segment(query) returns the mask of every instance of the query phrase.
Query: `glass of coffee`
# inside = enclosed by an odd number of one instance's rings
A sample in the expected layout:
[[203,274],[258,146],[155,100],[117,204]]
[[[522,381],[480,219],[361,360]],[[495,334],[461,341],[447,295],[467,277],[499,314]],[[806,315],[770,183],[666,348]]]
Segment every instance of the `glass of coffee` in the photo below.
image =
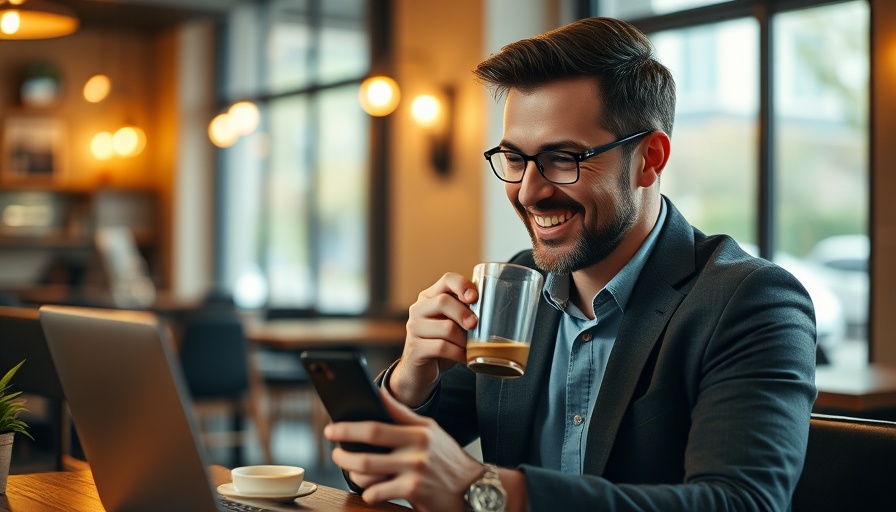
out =
[[503,378],[519,377],[524,374],[534,327],[536,311],[543,283],[543,276],[537,271],[527,267],[506,263],[480,263],[474,267],[472,281],[477,285],[479,300],[470,307],[478,318],[478,324],[468,332],[466,351],[468,367],[478,373]]

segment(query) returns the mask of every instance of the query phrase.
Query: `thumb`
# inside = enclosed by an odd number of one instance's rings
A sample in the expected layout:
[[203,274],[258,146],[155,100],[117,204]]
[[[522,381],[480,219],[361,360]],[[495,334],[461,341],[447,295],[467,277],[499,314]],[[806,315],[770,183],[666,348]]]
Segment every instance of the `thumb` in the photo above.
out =
[[409,408],[395,398],[382,386],[379,391],[386,409],[390,416],[394,419],[397,424],[406,425],[422,425],[426,424],[426,418],[419,415],[414,412]]

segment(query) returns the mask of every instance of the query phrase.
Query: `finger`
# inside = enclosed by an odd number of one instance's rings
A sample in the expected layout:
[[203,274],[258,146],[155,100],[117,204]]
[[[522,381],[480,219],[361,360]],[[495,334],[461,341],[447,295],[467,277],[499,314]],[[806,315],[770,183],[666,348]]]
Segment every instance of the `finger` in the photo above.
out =
[[366,503],[375,504],[397,499],[407,499],[409,494],[409,486],[407,483],[408,478],[394,478],[375,483],[365,488],[361,496]]
[[388,479],[390,475],[374,475],[350,471],[349,474],[351,481],[360,487],[365,489]]
[[[448,319],[462,329],[472,328],[476,323],[476,317],[471,310],[468,304],[463,302],[453,295],[448,293],[442,293],[431,297],[420,297],[409,309],[409,318],[407,324],[409,334],[415,334],[428,326],[431,330],[434,326],[444,330],[450,329],[450,324],[440,325],[438,321]],[[427,324],[434,321],[435,323]]]
[[410,425],[425,426],[429,424],[430,419],[419,415],[393,397],[389,392],[380,387],[379,392],[388,413],[398,424],[405,425]]
[[[423,463],[421,458],[426,456],[417,450],[405,449],[398,449],[390,453],[385,454],[348,451],[337,447],[333,452],[332,459],[339,467],[351,473],[355,473],[368,480],[391,478],[395,475],[418,470]],[[357,483],[361,483],[353,479]]]
[[436,359],[453,361],[461,363],[465,362],[465,354],[467,338],[466,332],[459,328],[456,333],[443,334],[436,332],[425,332],[423,336],[410,335],[406,341],[403,351],[401,364],[416,361],[425,362]]
[[470,304],[476,301],[478,297],[476,285],[462,275],[452,272],[448,272],[441,277],[436,283],[421,293],[421,297],[431,298],[444,293],[449,293],[461,301]]

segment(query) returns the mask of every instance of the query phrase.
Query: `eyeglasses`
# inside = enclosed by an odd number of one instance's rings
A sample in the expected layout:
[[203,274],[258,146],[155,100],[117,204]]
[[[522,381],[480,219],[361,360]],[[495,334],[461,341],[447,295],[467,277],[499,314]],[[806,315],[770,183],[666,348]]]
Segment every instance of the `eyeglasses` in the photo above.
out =
[[512,150],[503,149],[496,147],[485,152],[484,157],[488,160],[495,175],[504,182],[511,183],[521,183],[529,161],[534,161],[539,171],[546,180],[555,184],[572,184],[578,181],[580,174],[580,162],[610,150],[616,147],[639,138],[652,132],[654,130],[644,130],[604,145],[592,148],[581,153],[559,150],[543,151],[531,156]]

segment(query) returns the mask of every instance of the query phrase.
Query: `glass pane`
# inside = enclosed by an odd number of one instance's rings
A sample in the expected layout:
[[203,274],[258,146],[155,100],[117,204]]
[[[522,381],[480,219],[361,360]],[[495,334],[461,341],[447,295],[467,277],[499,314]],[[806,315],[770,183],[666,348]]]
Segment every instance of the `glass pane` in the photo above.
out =
[[368,208],[368,135],[369,119],[357,102],[357,86],[349,86],[320,93],[318,135],[319,160],[317,168],[316,215],[319,222],[314,245],[319,263],[319,284],[317,304],[319,310],[326,312],[361,313],[368,305],[368,285],[367,270],[368,248],[367,228]]
[[743,244],[755,244],[756,222],[757,152],[756,127],[758,111],[758,25],[754,19],[742,19],[728,22],[657,33],[651,36],[661,61],[671,70],[676,81],[677,105],[670,161],[661,179],[661,191],[667,195],[692,224],[707,233],[727,233]]
[[731,0],[598,0],[599,12],[600,16],[608,16],[623,19],[632,19],[669,13],[693,8],[722,3]]
[[367,73],[369,66],[369,40],[366,29],[365,0],[329,0],[322,5],[323,17],[320,35],[320,50],[317,58],[318,66],[318,80],[324,82],[333,82],[362,76]]
[[225,206],[218,209],[220,217],[218,221],[223,233],[221,262],[223,273],[223,283],[233,291],[234,300],[240,307],[258,308],[267,300],[267,286],[262,276],[259,264],[262,248],[259,242],[264,214],[263,196],[264,184],[264,168],[254,149],[259,138],[257,133],[240,139],[232,147],[220,150],[221,174],[223,185],[219,201]]
[[774,59],[776,218],[776,248],[781,257],[796,261],[800,271],[808,276],[803,280],[813,297],[818,318],[819,342],[832,358],[863,364],[867,359],[866,335],[869,293],[867,268],[868,254],[869,171],[868,166],[869,9],[866,1],[855,1],[780,14],[773,21],[775,48]]
[[320,9],[319,24],[315,23],[306,1],[281,0],[273,5],[270,15],[271,27],[266,51],[268,58],[268,90],[275,94],[307,87],[313,83],[322,84],[363,77],[369,69],[369,39],[366,27],[365,0],[343,0],[322,2],[314,8]]
[[309,85],[312,80],[312,71],[310,66],[314,41],[314,35],[308,11],[307,1],[279,0],[272,5],[269,14],[270,31],[266,42],[265,53],[267,58],[265,62],[267,79],[266,90],[274,94],[297,89]]
[[308,96],[292,96],[271,102],[270,109],[270,151],[268,178],[266,190],[266,218],[261,219],[266,225],[264,246],[266,250],[264,256],[266,275],[270,288],[270,303],[280,307],[308,307],[313,303],[314,286],[309,240],[309,225],[311,212],[312,194],[310,169],[313,156],[310,149],[309,100]]

